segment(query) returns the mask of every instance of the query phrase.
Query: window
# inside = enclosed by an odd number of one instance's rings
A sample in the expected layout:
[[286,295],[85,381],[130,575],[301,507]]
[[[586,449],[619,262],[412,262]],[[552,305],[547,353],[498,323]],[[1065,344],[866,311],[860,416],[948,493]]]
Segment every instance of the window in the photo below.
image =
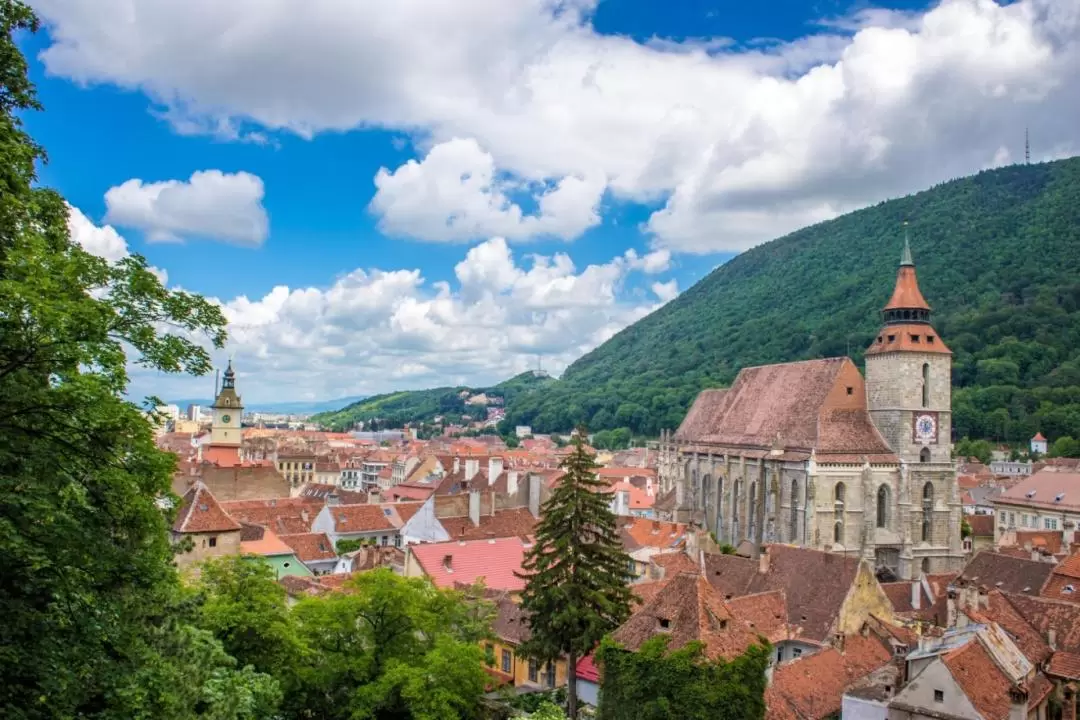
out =
[[291,567],[291,563],[287,561],[283,562],[283,568],[287,569],[287,568]]
[[920,335],[916,334],[912,334],[910,335],[912,343],[919,343],[921,339]]
[[776,662],[778,663],[782,662],[783,658],[783,651],[782,647],[777,649]]
[[790,535],[789,539],[795,543],[798,539],[798,510],[797,501],[799,494],[799,487],[797,479],[793,479],[791,487],[790,512]]
[[667,618],[658,618],[659,627],[662,629],[670,629],[670,620]]
[[879,488],[877,495],[877,528],[886,528],[888,524],[889,496],[889,490],[888,486],[883,484]]
[[935,339],[936,338],[932,335],[928,335],[927,337],[927,341],[929,344],[933,344]]
[[939,703],[944,702],[944,691],[936,689],[934,691],[934,701]]
[[512,673],[512,655],[510,651],[506,649],[503,649],[501,655],[501,668],[504,673]]
[[1012,528],[1015,524],[1015,515],[1013,512],[1009,512],[1008,526]]
[[925,463],[930,462],[930,452],[929,448],[924,447],[920,452],[920,462]]
[[539,682],[539,670],[537,662],[534,660],[529,660],[528,669],[528,678],[530,682],[537,683]]
[[888,335],[888,342],[891,343],[895,341],[895,335]]
[[1051,518],[1047,518],[1043,520],[1045,529],[1050,530],[1057,530],[1058,526],[1057,519]]
[[394,546],[400,548],[401,546],[401,536],[399,535],[395,535],[394,538]]
[[212,548],[217,546],[217,537],[210,537],[208,540],[208,546]]
[[801,657],[802,653],[802,649],[800,648],[793,648],[792,651],[792,656],[793,658],[797,658]]
[[545,669],[545,683],[547,687],[552,688],[555,686],[555,669],[554,664],[549,662]]
[[383,546],[387,546],[388,544],[388,536],[384,535],[382,536],[381,537],[381,545]]
[[928,407],[929,391],[930,367],[928,363],[924,363],[922,367],[922,375],[923,379],[922,390],[922,407]]
[[847,386],[846,389],[846,394],[849,396],[853,395],[853,390],[854,390],[852,386]]
[[922,495],[923,513],[921,538],[923,542],[929,542],[931,538],[932,520],[932,516],[934,504],[934,490],[932,482],[926,482],[923,488]]

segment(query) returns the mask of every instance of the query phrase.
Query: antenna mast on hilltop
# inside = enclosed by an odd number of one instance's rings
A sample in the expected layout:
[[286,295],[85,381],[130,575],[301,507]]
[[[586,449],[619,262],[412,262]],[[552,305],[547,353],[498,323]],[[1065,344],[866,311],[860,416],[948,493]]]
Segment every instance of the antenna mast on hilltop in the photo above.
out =
[[1030,164],[1030,152],[1029,131],[1027,127],[1025,127],[1025,148],[1024,152],[1025,164]]

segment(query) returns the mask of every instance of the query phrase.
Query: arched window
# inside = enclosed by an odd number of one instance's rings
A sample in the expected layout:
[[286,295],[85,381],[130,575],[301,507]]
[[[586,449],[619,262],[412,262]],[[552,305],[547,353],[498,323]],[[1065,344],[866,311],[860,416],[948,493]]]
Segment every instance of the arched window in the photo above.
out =
[[702,476],[702,485],[701,502],[700,506],[704,513],[705,517],[704,526],[708,528],[708,513],[711,505],[712,497],[712,479],[710,474],[707,473]]
[[888,525],[890,492],[887,485],[883,484],[879,488],[877,495],[877,503],[876,526],[880,528],[886,528]]
[[931,538],[932,517],[934,502],[934,488],[932,482],[926,482],[923,488],[922,495],[923,512],[921,534],[922,541],[929,542]]
[[834,488],[834,542],[838,544],[843,544],[844,526],[845,497],[846,489],[844,483],[838,482]]
[[928,363],[924,363],[922,367],[922,407],[927,408],[929,405],[929,383],[930,367]]
[[839,544],[843,544],[843,523],[839,520],[834,523],[834,543]]
[[799,488],[798,479],[793,479],[791,486],[790,511],[790,539],[793,543],[798,541],[798,510]]
[[920,462],[925,463],[930,461],[930,452],[929,448],[925,447],[920,451]]
[[846,489],[843,482],[838,482],[834,489],[834,498],[837,506],[842,507],[844,503]]
[[717,483],[716,519],[715,528],[715,533],[718,540],[722,539],[723,523],[724,501],[724,480],[723,476],[717,476]]
[[921,570],[923,574],[928,574],[930,571],[930,558],[923,558],[921,562]]
[[748,533],[747,537],[752,540],[756,537],[756,533],[757,523],[760,519],[757,510],[757,495],[758,483],[755,481],[750,483],[749,489],[748,500],[747,527]]
[[741,530],[740,523],[740,496],[744,482],[740,479],[736,479],[733,486],[732,507],[732,542],[738,544],[742,539],[739,535]]

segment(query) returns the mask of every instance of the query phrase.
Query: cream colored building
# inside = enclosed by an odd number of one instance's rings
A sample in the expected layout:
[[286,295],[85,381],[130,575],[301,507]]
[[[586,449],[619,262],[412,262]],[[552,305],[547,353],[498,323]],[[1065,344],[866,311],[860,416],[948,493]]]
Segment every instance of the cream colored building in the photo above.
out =
[[659,516],[695,524],[731,545],[781,542],[859,555],[871,563],[883,577],[911,578],[921,572],[957,571],[966,560],[961,540],[961,504],[950,453],[951,415],[951,353],[930,323],[930,309],[919,290],[910,251],[906,243],[893,294],[882,313],[883,326],[866,353],[865,379],[850,359],[842,357],[742,369],[730,388],[702,391],[677,431],[664,433],[661,439]]

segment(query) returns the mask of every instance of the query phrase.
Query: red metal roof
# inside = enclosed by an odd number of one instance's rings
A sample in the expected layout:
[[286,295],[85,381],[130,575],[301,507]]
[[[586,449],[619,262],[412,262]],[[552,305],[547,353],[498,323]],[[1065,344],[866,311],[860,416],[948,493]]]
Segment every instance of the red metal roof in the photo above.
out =
[[440,588],[453,588],[455,583],[471,584],[483,578],[487,589],[515,591],[524,589],[524,580],[514,575],[522,571],[521,564],[528,546],[518,537],[484,540],[450,542],[412,545],[408,548],[429,578]]

